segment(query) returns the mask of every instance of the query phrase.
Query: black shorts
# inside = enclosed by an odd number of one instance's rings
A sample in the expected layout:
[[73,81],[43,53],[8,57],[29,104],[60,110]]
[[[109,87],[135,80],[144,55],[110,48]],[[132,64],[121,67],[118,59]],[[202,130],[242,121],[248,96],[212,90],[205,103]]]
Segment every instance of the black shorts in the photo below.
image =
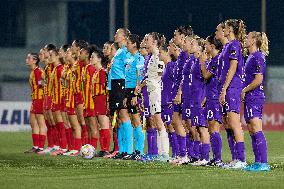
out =
[[131,103],[132,98],[135,97],[134,91],[135,93],[135,88],[128,88],[130,89],[126,89],[126,93],[127,103],[128,112],[131,114],[137,114],[138,112],[137,104],[136,106],[132,106]]
[[114,79],[116,80],[111,80],[111,89],[109,95],[109,103],[110,115],[112,115],[113,116],[115,111],[122,109],[124,109],[127,107],[124,107],[123,102],[124,98],[126,97],[125,92],[125,80],[123,79]]

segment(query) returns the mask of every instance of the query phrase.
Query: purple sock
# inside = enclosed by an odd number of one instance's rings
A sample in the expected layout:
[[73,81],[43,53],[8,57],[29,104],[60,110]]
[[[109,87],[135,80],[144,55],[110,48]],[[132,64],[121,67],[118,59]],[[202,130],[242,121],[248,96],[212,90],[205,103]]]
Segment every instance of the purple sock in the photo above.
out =
[[231,129],[226,129],[227,135],[227,139],[231,153],[232,157],[232,161],[233,160],[237,159],[236,155],[235,144],[233,132]]
[[190,136],[188,132],[186,135],[186,150],[187,154],[189,154],[190,142]]
[[157,140],[157,131],[158,130],[154,129],[153,130],[152,145],[153,155],[158,155],[158,151]]
[[147,131],[147,142],[148,150],[148,154],[153,154],[152,143],[153,134],[152,130],[154,130],[152,128],[148,128]]
[[267,144],[266,139],[263,132],[261,131],[258,132],[254,134],[257,148],[260,155],[259,154],[261,161],[259,162],[263,163],[267,163],[268,162],[267,155]]
[[237,142],[236,144],[237,158],[239,160],[243,162],[245,162],[245,147],[244,142]]
[[194,141],[194,148],[193,146],[194,153],[193,157],[199,159],[200,157],[200,141]]
[[179,156],[183,157],[186,156],[186,137],[183,137],[179,135],[177,135],[178,142],[179,146]]
[[255,136],[253,133],[251,136],[252,147],[255,159],[255,162],[261,162],[261,159],[259,151],[258,152],[256,141]]
[[213,158],[213,159],[217,160],[221,160],[222,148],[222,139],[219,132],[214,132],[216,133],[212,133],[210,136],[210,140],[212,148]]
[[201,144],[201,158],[199,159],[204,160],[204,159],[208,161],[209,161],[210,146],[210,144]]
[[188,152],[188,156],[191,157],[189,158],[194,157],[194,140],[190,139],[189,140],[189,145]]
[[177,138],[176,132],[173,132],[173,136],[172,141],[173,139],[173,145],[175,149],[175,157],[178,156],[179,152],[179,146]]
[[169,136],[168,134],[169,138],[170,145],[172,149],[172,157],[175,157],[176,155],[176,150],[175,141],[173,140],[176,140],[176,133],[174,132],[169,132]]

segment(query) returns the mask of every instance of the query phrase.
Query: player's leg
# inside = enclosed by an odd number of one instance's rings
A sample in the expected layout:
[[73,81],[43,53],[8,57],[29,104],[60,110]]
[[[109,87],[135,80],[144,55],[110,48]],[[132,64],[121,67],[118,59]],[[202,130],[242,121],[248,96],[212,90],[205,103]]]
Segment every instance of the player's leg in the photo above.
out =
[[[25,153],[31,153],[35,152],[38,148],[39,146],[39,127],[34,113],[30,112],[30,117],[29,117],[31,129],[32,129],[32,135],[33,147],[30,149],[24,152]],[[32,108],[31,109],[32,111]]]

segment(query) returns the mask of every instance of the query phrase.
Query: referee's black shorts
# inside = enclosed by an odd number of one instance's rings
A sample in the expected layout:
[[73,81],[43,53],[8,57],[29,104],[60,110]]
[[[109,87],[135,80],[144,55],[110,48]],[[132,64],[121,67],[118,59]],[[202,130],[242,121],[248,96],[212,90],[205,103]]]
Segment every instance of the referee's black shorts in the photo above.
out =
[[136,104],[136,106],[132,106],[131,103],[132,98],[135,97],[134,91],[135,93],[135,88],[127,88],[126,90],[127,106],[128,112],[131,114],[137,114],[138,112],[138,108]]
[[126,109],[126,108],[123,104],[123,100],[126,98],[125,81],[124,79],[113,79],[115,80],[111,80],[111,89],[109,95],[109,103],[110,115],[113,116],[115,111],[122,109]]

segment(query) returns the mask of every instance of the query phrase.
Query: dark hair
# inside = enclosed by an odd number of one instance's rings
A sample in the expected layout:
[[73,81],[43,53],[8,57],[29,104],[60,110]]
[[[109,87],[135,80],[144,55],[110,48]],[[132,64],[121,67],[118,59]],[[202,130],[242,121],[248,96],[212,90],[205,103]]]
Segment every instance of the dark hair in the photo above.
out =
[[89,45],[88,42],[87,42],[84,40],[75,40],[72,42],[76,45],[75,46],[80,48],[81,49],[88,46]]
[[225,27],[225,22],[222,22],[218,24],[222,27],[223,30]]
[[99,49],[96,45],[92,44],[94,45],[90,45],[82,48],[83,49],[88,53],[88,57],[90,60],[91,56],[91,55],[94,51]]
[[135,43],[136,47],[137,50],[138,48],[139,50],[140,46],[141,41],[142,41],[140,36],[136,34],[130,34],[128,38],[128,41],[129,39],[131,43]]
[[40,61],[39,56],[39,54],[37,53],[30,53],[29,52],[30,56],[32,56],[33,59],[36,60],[36,66],[38,66]]
[[187,36],[192,36],[194,33],[192,28],[189,24],[188,26],[185,26],[184,29],[184,35]]
[[132,33],[127,29],[129,28],[124,27],[122,28],[118,28],[121,29],[124,33],[126,38],[130,36],[129,35]]
[[68,44],[64,44],[66,45],[62,45],[61,47],[64,51],[65,53],[69,47],[70,49],[70,45]]
[[166,42],[160,46],[160,49],[164,51],[167,51],[168,49],[168,43]]
[[54,44],[47,44],[44,48],[48,50],[49,51],[57,48],[56,47]]
[[220,51],[221,49],[222,51],[222,45],[221,41],[220,41],[217,39],[216,39],[214,34],[211,35],[206,38],[206,39],[209,43],[214,45],[216,49]]
[[166,43],[166,39],[164,35],[160,34],[157,32],[153,32],[149,34],[153,37],[153,39],[157,41],[157,46],[159,47]]
[[115,42],[113,41],[108,41],[103,44],[111,45]]
[[100,59],[101,57],[101,63],[104,68],[108,67],[107,66],[108,60],[104,55],[103,52],[99,49],[93,49],[95,50],[91,53],[95,53]]
[[54,49],[49,50],[53,52],[57,55],[59,55],[59,49],[55,48],[56,49]]

